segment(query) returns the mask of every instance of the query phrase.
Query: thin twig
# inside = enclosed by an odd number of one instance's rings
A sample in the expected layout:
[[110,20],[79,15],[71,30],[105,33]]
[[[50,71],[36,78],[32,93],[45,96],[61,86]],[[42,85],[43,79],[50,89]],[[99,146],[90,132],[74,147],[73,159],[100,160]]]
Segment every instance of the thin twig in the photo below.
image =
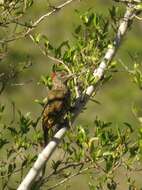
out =
[[125,4],[132,3],[141,3],[141,0],[113,0],[116,2],[127,3]]
[[[35,27],[45,19],[45,18],[58,11],[69,4],[75,0],[67,0],[67,1],[56,7],[53,7],[53,10],[43,15],[37,20],[36,20],[32,26],[33,27]],[[31,32],[32,28],[30,28],[27,32],[27,33]]]
[[77,84],[77,77],[75,75],[74,80],[74,86],[76,95],[76,99],[80,97],[79,86]]
[[53,10],[52,10],[45,14],[39,17],[31,26],[26,26],[29,28],[24,32],[23,32],[20,34],[16,36],[9,38],[10,39],[1,40],[0,43],[3,43],[1,44],[11,42],[25,37],[29,35],[30,32],[38,26],[38,24],[40,24],[44,19],[57,12],[63,8],[71,3],[72,2],[77,0],[68,0],[58,6],[57,7],[53,7]]
[[142,21],[142,17],[140,17],[136,15],[135,14],[135,18],[141,21]]
[[53,61],[60,63],[63,65],[70,75],[72,75],[72,73],[68,66],[61,60],[52,56],[48,54],[47,53],[47,57]]
[[80,170],[77,172],[62,180],[58,183],[48,188],[47,189],[47,190],[51,190],[56,188],[60,186],[71,179],[72,178],[81,174],[95,167],[96,166],[92,165],[90,166],[85,168],[81,170]]
[[[103,168],[99,165],[96,163],[92,164],[94,163],[91,163],[90,166],[87,167],[81,170],[80,170],[66,178],[62,180],[58,183],[48,188],[47,189],[47,190],[51,190],[57,188],[59,186],[60,186],[65,183],[72,178],[85,172],[93,168],[100,169],[104,172],[105,172]],[[99,163],[102,163],[104,161],[102,160],[101,159]]]
[[30,80],[20,83],[12,83],[11,86],[23,86],[32,82],[34,81],[31,79]]
[[52,171],[49,175],[44,178],[43,181],[44,182],[52,176],[57,174],[61,172],[66,169],[73,167],[81,166],[86,162],[81,162],[77,163],[70,163],[60,168],[56,171]]

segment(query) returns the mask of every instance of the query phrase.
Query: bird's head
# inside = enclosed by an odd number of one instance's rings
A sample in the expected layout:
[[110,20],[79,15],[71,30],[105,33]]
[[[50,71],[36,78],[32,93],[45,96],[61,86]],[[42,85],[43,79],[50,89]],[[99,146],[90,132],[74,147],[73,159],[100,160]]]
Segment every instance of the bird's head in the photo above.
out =
[[54,72],[51,74],[51,78],[53,83],[55,82],[56,83],[60,83],[67,84],[68,80],[72,78],[73,76],[73,74],[68,74],[65,72],[61,71],[59,72]]

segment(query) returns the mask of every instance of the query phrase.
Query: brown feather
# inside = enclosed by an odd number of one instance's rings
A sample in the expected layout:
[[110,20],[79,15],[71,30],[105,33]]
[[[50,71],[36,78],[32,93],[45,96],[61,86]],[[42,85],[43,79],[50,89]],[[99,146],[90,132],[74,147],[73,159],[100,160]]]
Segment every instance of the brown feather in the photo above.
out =
[[66,114],[69,109],[70,103],[70,92],[66,84],[62,83],[62,81],[57,79],[54,81],[52,89],[48,92],[48,101],[44,108],[43,113],[42,125],[44,133],[44,137],[45,145],[46,146],[49,140],[48,134],[50,129],[55,128],[55,127],[58,123],[58,126],[62,121],[63,123],[64,118]]

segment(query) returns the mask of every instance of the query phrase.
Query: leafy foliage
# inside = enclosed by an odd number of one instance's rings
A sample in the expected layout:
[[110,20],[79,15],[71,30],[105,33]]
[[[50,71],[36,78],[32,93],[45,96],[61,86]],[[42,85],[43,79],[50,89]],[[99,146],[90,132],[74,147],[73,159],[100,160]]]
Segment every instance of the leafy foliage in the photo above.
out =
[[[48,184],[44,189],[53,189],[66,182],[70,179],[79,175],[88,173],[90,180],[88,184],[90,190],[104,189],[113,190],[118,189],[121,184],[117,172],[121,170],[125,171],[125,177],[128,189],[137,189],[135,179],[132,180],[131,172],[141,172],[142,169],[140,168],[142,155],[142,133],[141,122],[139,131],[135,131],[135,127],[127,122],[123,122],[122,126],[116,127],[113,123],[101,121],[97,116],[91,126],[87,126],[77,125],[68,132],[58,150],[59,157],[51,161],[51,168],[47,172],[42,180],[43,187]],[[81,22],[75,29],[73,35],[74,38],[73,43],[66,41],[62,42],[57,48],[52,46],[47,36],[40,33],[36,34],[31,34],[30,37],[43,54],[55,62],[52,69],[54,71],[65,71],[75,76],[69,84],[72,94],[72,101],[71,105],[74,105],[74,101],[79,95],[83,94],[88,86],[96,84],[96,79],[93,75],[94,69],[98,67],[118,27],[118,21],[121,16],[118,9],[114,7],[110,11],[109,17],[105,17],[94,12],[90,9],[83,14],[78,11],[76,11],[80,18]],[[4,122],[5,105],[1,105],[0,108],[0,169],[0,182],[2,189],[16,189],[25,174],[33,164],[42,148],[43,136],[40,126],[41,115],[34,120],[30,113],[23,114],[20,110],[16,111],[16,120]],[[19,31],[23,34],[21,27],[24,27],[24,32],[33,27],[30,21],[25,21],[21,24],[20,19],[25,16],[26,11],[35,3],[31,0],[26,1],[1,1],[0,8],[3,14],[0,23],[0,27],[10,27],[16,26],[20,27]],[[139,63],[135,63],[132,70],[125,67],[132,77],[134,82],[142,89],[142,74]],[[100,86],[109,80],[116,67],[116,63],[114,60],[109,66],[101,81]],[[41,76],[39,83],[50,89],[52,85],[51,77],[47,74]],[[1,44],[1,53],[5,53],[7,49],[7,42],[4,38]],[[25,65],[15,70],[15,66],[11,73],[17,74],[29,66]],[[44,106],[46,98],[40,101],[36,100],[37,103]],[[12,41],[18,37],[15,31]],[[0,76],[2,82],[7,80],[2,80],[2,76]],[[9,39],[10,36],[5,37]],[[56,176],[56,185],[55,183]]]

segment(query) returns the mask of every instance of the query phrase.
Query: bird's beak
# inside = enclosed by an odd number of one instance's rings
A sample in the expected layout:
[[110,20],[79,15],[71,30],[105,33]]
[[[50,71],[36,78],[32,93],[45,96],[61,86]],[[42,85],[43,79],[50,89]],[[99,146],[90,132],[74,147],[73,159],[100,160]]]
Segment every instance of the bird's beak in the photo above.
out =
[[68,77],[68,79],[72,79],[75,75],[76,74],[70,74],[66,77]]
[[66,75],[63,80],[65,81],[63,82],[66,82],[71,79],[76,75],[74,74],[68,74],[70,75]]

